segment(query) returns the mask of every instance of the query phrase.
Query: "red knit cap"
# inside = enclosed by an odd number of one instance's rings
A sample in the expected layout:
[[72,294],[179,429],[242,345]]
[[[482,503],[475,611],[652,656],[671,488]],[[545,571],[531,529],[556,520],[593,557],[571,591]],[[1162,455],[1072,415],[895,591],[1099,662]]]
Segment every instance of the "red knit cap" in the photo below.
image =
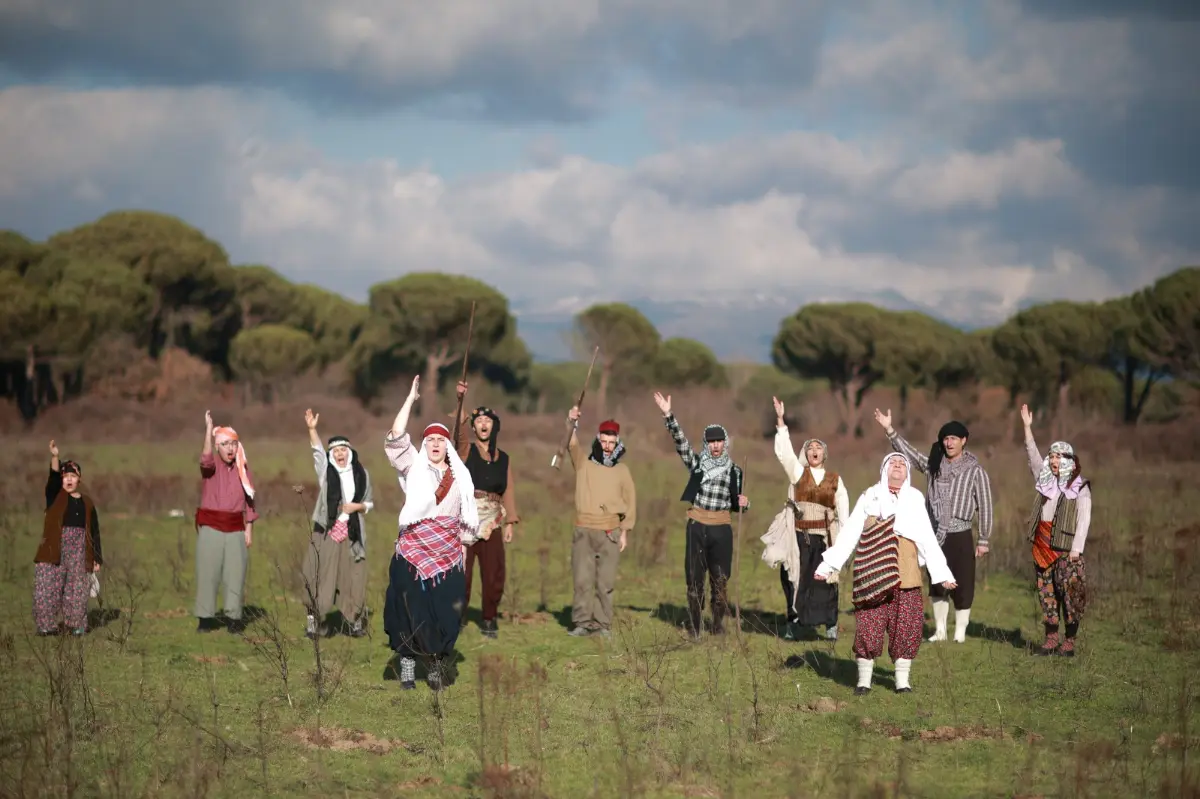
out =
[[614,420],[610,419],[601,423],[598,431],[600,434],[619,435],[620,427],[618,423]]
[[422,438],[427,438],[432,435],[440,435],[448,439],[450,438],[450,431],[444,424],[437,422],[432,422],[424,430]]

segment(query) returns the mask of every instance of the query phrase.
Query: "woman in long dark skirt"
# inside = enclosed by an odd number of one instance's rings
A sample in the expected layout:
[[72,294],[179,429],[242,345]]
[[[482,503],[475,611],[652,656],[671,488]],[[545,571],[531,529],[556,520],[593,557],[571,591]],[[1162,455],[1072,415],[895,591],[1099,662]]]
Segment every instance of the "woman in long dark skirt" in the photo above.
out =
[[399,518],[399,534],[390,567],[384,612],[384,626],[392,649],[399,655],[401,685],[405,689],[414,689],[416,658],[427,659],[428,685],[436,690],[442,686],[445,667],[453,651],[460,631],[465,597],[464,549],[478,538],[479,518],[473,483],[464,463],[450,445],[450,431],[440,423],[432,423],[423,430],[421,449],[415,449],[406,428],[414,401],[419,397],[417,377],[385,440],[385,453],[398,474],[406,500]]

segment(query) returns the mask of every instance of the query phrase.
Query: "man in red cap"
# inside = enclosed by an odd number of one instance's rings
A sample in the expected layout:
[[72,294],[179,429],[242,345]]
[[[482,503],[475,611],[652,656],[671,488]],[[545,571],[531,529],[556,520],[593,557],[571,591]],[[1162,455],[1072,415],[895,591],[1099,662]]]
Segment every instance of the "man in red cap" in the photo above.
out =
[[576,517],[573,537],[572,562],[574,587],[573,618],[574,627],[569,634],[575,636],[585,636],[597,633],[609,636],[613,612],[613,593],[619,556],[627,544],[627,535],[634,527],[636,520],[636,493],[630,469],[620,461],[625,452],[616,420],[601,422],[589,453],[585,455],[576,435],[581,410],[575,405],[568,414],[572,429],[569,446],[569,455],[576,474],[575,499]]

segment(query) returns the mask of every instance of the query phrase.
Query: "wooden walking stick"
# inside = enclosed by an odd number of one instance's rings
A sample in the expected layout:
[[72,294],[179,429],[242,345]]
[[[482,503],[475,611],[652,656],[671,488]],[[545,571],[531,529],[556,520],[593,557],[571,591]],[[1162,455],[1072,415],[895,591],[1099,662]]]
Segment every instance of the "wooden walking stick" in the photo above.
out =
[[[556,453],[553,457],[550,464],[555,470],[560,469],[560,465],[565,455],[570,443],[570,439],[577,429],[578,425],[577,419],[567,431]],[[594,350],[585,381],[575,406],[581,410],[583,402],[594,366],[599,350],[599,346],[596,346]]]
[[[473,325],[476,307],[476,301],[472,301],[466,346],[463,357],[462,374],[460,382],[465,382],[467,377],[469,353],[473,334]],[[453,437],[451,442],[451,446],[457,448],[461,421],[463,404],[465,395],[458,396],[453,431]]]
[[[742,521],[745,511],[738,505],[737,521],[735,531],[734,554],[733,574],[735,583],[735,623],[739,636],[742,630],[741,617],[740,564],[740,546]],[[746,464],[744,460],[741,466],[742,478],[739,494],[745,495]],[[735,495],[733,503],[737,504],[738,500]]]

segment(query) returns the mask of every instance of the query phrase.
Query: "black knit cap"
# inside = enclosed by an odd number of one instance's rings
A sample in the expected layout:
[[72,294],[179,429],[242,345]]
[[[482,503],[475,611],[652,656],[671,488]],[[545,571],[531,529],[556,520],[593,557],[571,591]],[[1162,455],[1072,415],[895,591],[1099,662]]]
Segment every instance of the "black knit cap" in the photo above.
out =
[[61,462],[60,467],[60,474],[72,473],[82,477],[82,472],[81,467],[75,460],[66,460]]
[[723,426],[717,424],[713,424],[706,427],[704,431],[704,440],[707,442],[722,441],[727,440],[728,436],[727,432]]

